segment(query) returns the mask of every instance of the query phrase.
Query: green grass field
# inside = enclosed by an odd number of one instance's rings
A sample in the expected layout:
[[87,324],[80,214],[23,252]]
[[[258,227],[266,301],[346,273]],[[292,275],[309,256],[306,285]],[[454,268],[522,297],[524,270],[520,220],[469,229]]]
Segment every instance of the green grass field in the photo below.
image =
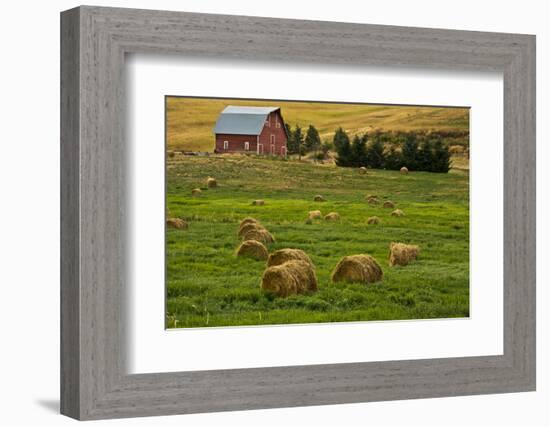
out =
[[335,130],[341,126],[352,136],[376,129],[391,131],[434,130],[469,130],[469,109],[465,108],[378,105],[306,102],[262,101],[253,100],[217,99],[168,97],[166,101],[166,132],[168,149],[173,150],[206,151],[212,152],[214,148],[214,136],[212,132],[219,114],[227,105],[262,106],[280,106],[286,123],[293,127],[297,124],[306,129],[312,123],[319,131],[321,138],[331,141]]
[[[171,216],[184,218],[189,224],[189,230],[167,229],[167,327],[197,327],[324,322],[465,317],[469,315],[469,222],[468,169],[453,169],[449,174],[414,173],[404,176],[395,171],[373,170],[366,176],[353,169],[303,162],[239,156],[215,157],[195,157],[177,156],[167,162],[167,206]],[[304,249],[315,263],[320,292],[313,295],[278,298],[263,295],[259,283],[266,262],[234,257],[235,250],[239,244],[237,234],[239,221],[246,216],[256,217],[275,237],[277,242],[269,247],[270,251],[286,247]],[[378,260],[384,271],[384,281],[371,285],[330,283],[330,274],[340,257],[361,253],[370,254]],[[393,241],[416,244],[421,246],[421,258],[405,267],[388,267],[388,244]],[[365,194],[377,194],[379,198],[392,200],[406,213],[402,218],[390,217],[391,209],[366,204]],[[334,211],[342,215],[339,222],[316,221],[312,226],[305,223],[308,211],[320,209],[323,214]],[[204,181],[210,175],[218,180],[219,188],[205,190]],[[366,219],[374,215],[381,217],[380,225],[367,225]],[[191,197],[191,188],[203,187],[201,197]],[[328,200],[323,203],[312,201],[315,194],[321,194]],[[253,199],[265,199],[265,206],[251,206]]]

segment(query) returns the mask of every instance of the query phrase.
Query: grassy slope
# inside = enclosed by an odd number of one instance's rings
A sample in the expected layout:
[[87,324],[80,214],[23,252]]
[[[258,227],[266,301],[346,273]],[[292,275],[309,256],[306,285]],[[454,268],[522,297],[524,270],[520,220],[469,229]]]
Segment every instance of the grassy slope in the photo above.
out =
[[[414,173],[404,176],[392,171],[373,170],[366,178],[353,169],[277,160],[234,157],[189,158],[181,157],[169,161],[167,171],[167,203],[171,215],[185,218],[191,224],[188,231],[167,229],[167,311],[169,327],[210,326],[453,317],[467,316],[469,312],[469,238],[468,171],[454,171],[448,174]],[[265,263],[235,257],[238,223],[245,216],[256,216],[278,239],[269,249],[292,247],[305,250],[316,265],[320,289],[316,295],[271,299],[263,295],[259,286]],[[368,286],[357,284],[330,284],[330,272],[343,255],[369,253],[378,259],[384,271],[384,282]],[[388,245],[391,241],[419,244],[422,249],[421,259],[408,266],[390,268],[387,263]],[[401,218],[390,217],[390,210],[366,204],[363,197],[368,193],[393,200],[407,215]],[[324,214],[333,211],[340,213],[342,220],[336,224],[319,221],[312,225],[305,225],[307,211],[320,208]],[[200,198],[191,198],[190,189],[202,185],[209,174],[219,179],[219,188],[204,191]],[[374,214],[383,219],[379,226],[367,226],[366,219]],[[328,198],[326,203],[316,203],[311,200],[317,192]],[[259,198],[266,199],[266,206],[251,206],[250,201]]]
[[356,104],[343,104],[269,101],[248,101],[223,99],[180,98],[170,97],[167,101],[167,140],[169,149],[178,150],[212,151],[214,142],[212,131],[218,116],[226,105],[280,106],[286,122],[293,127],[297,124],[303,127],[313,124],[317,127],[322,137],[331,139],[335,129],[341,126],[352,135],[374,129],[395,130],[468,130],[469,110],[464,108],[447,108],[391,106]]

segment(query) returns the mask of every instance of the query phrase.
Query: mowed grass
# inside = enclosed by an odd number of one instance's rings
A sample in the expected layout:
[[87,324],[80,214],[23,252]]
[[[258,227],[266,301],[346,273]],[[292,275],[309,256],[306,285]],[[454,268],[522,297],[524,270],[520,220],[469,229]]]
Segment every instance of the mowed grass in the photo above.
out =
[[[417,172],[404,176],[395,171],[373,170],[366,177],[354,169],[300,162],[250,157],[187,157],[181,156],[167,162],[167,206],[171,216],[184,218],[189,224],[189,230],[167,229],[167,327],[198,327],[355,321],[467,317],[469,313],[469,219],[468,172],[462,170],[439,174]],[[259,287],[266,262],[236,257],[238,222],[246,216],[256,217],[278,240],[268,249],[297,248],[306,251],[314,262],[320,290],[314,295],[277,298],[264,295]],[[330,275],[341,256],[362,253],[370,254],[378,260],[384,272],[383,281],[372,285],[331,283]],[[388,244],[393,241],[418,244],[422,251],[419,259],[405,267],[388,267]],[[390,199],[407,215],[399,218],[390,216],[391,209],[366,204],[364,196],[375,193],[381,200]],[[342,215],[339,222],[316,221],[313,225],[304,224],[309,210],[320,209],[323,214],[334,211]],[[203,182],[210,175],[218,180],[219,188],[206,189]],[[375,215],[381,218],[380,225],[366,225],[367,218]],[[204,188],[201,197],[191,197],[191,188]],[[265,199],[265,206],[251,206],[253,199]],[[327,202],[313,202],[313,196],[322,193]]]
[[214,147],[214,138],[213,129],[219,114],[228,105],[259,106],[280,106],[286,123],[293,127],[298,125],[306,129],[311,124],[317,128],[322,138],[331,141],[336,129],[342,127],[351,135],[359,134],[376,129],[398,131],[425,130],[469,130],[469,109],[465,108],[354,104],[305,102],[241,100],[237,99],[217,99],[174,97],[166,97],[166,129],[168,150],[203,151],[213,152]]

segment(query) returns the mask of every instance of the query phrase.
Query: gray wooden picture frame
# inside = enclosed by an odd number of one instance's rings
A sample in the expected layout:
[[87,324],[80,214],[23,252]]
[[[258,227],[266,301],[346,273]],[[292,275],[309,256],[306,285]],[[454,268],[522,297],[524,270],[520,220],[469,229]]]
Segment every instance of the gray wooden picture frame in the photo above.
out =
[[[373,401],[527,391],[535,389],[535,36],[528,35],[476,32],[157,11],[82,6],[61,13],[61,413],[80,420],[332,404]],[[309,64],[372,65],[419,67],[455,70],[490,70],[504,73],[504,318],[503,355],[455,358],[145,374],[126,374],[125,284],[127,275],[125,213],[126,175],[124,59],[127,53],[173,54],[196,57],[290,61]]]

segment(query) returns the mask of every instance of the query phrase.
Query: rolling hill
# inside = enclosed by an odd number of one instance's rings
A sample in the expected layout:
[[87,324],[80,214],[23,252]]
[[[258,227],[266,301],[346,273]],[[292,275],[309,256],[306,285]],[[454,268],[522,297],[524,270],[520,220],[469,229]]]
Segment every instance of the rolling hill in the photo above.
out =
[[341,126],[351,135],[377,129],[388,131],[432,130],[469,130],[469,108],[464,108],[358,104],[347,104],[312,102],[278,101],[267,101],[228,99],[171,97],[166,97],[166,126],[167,146],[168,150],[198,151],[214,151],[214,137],[212,131],[219,113],[228,105],[259,106],[281,106],[283,116],[287,124],[293,126],[298,125],[304,128],[312,124],[317,128],[323,139],[331,140],[335,129]]

